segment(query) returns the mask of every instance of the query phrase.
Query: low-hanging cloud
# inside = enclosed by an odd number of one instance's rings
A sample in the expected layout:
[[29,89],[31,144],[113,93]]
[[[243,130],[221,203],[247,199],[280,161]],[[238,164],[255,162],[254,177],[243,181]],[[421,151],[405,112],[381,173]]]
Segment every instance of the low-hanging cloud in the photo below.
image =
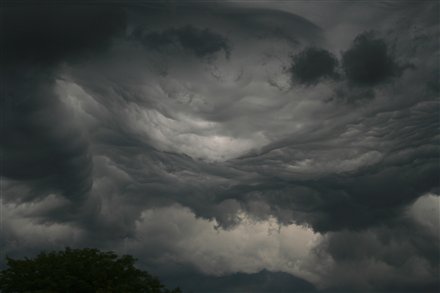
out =
[[355,38],[351,47],[342,54],[342,66],[349,82],[359,85],[364,85],[369,86],[378,84],[389,80],[402,74],[403,67],[400,66],[396,61],[387,43],[382,39],[375,36],[374,32],[366,32],[359,35]]
[[290,69],[292,73],[294,79],[296,79],[301,83],[309,85],[312,85],[317,83],[324,78],[332,78],[336,77],[336,67],[338,63],[337,59],[329,52],[323,49],[313,48],[308,48],[293,56],[293,63]]
[[86,56],[106,48],[110,43],[115,34],[122,33],[126,23],[126,16],[123,10],[110,7],[101,7],[97,5],[71,5],[55,1],[49,4],[39,5],[35,4],[21,5],[4,5],[3,10],[0,43],[2,50],[1,60],[3,64],[9,64],[14,66],[18,63],[37,64],[44,66],[75,59],[78,60],[79,56]]
[[148,48],[156,50],[162,50],[168,47],[179,46],[194,53],[197,57],[207,57],[219,51],[223,51],[226,57],[230,55],[230,47],[225,37],[213,32],[206,28],[202,29],[190,26],[184,26],[186,27],[170,29],[160,32],[150,32],[144,33],[140,30],[135,30],[134,34],[134,38],[140,40],[141,43]]

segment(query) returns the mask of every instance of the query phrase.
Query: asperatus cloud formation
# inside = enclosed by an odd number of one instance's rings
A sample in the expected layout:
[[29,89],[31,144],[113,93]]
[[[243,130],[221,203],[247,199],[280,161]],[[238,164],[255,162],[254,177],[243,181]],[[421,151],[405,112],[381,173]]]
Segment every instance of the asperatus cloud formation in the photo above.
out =
[[435,292],[439,289],[440,178],[439,125],[440,7],[437,1],[29,1],[6,1],[0,7],[1,219],[0,245],[3,256],[19,257],[65,247],[91,247],[131,254],[138,259],[139,265],[186,292]]

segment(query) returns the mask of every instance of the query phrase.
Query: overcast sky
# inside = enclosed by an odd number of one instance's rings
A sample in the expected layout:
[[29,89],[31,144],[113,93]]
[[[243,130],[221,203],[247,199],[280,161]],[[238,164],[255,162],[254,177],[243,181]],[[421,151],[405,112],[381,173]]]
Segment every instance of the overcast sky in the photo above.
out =
[[440,169],[439,158],[439,10],[439,1],[63,1],[36,5],[32,1],[5,2],[1,8],[0,42],[1,122],[1,230],[0,234],[1,258],[31,256],[40,250],[70,247],[91,247],[131,254],[139,259],[138,265],[170,284],[192,292],[432,292],[439,290]]

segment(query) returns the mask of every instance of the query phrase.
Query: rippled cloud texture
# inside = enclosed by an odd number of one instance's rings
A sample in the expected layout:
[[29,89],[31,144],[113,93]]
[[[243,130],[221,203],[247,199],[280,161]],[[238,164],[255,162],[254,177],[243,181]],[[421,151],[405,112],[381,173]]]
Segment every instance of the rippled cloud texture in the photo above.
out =
[[42,249],[92,246],[131,254],[139,259],[139,265],[173,284],[195,292],[434,292],[439,289],[439,71],[439,5],[437,1],[305,1],[119,2],[92,1],[83,4],[65,1],[39,4],[27,1],[2,5],[0,30],[1,126],[2,226],[0,242],[3,256],[28,256]]

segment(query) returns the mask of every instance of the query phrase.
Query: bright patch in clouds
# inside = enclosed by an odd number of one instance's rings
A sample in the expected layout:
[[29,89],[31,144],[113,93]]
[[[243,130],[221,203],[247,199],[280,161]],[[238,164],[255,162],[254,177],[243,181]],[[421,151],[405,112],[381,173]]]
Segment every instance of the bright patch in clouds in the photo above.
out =
[[212,161],[224,161],[241,155],[254,148],[262,146],[266,141],[265,137],[260,134],[254,135],[253,139],[234,137],[216,133],[222,129],[218,123],[197,119],[193,119],[187,116],[178,115],[175,119],[166,117],[158,111],[141,109],[137,108],[132,110],[137,112],[133,126],[140,135],[144,135],[147,139],[151,139],[154,146],[160,150],[176,152],[185,154],[197,159],[206,159]]
[[240,214],[241,222],[235,226],[226,230],[216,228],[217,222],[198,218],[189,209],[176,206],[154,209],[143,211],[140,218],[136,223],[136,237],[128,244],[127,248],[133,250],[136,254],[140,254],[160,246],[164,250],[157,255],[155,261],[164,265],[168,263],[184,263],[193,265],[204,273],[212,275],[224,275],[237,272],[255,273],[263,269],[290,273],[310,280],[314,278],[313,274],[305,269],[313,247],[320,239],[320,234],[314,232],[309,228],[294,224],[286,226],[279,225],[273,217],[263,221],[255,221],[244,213]]

